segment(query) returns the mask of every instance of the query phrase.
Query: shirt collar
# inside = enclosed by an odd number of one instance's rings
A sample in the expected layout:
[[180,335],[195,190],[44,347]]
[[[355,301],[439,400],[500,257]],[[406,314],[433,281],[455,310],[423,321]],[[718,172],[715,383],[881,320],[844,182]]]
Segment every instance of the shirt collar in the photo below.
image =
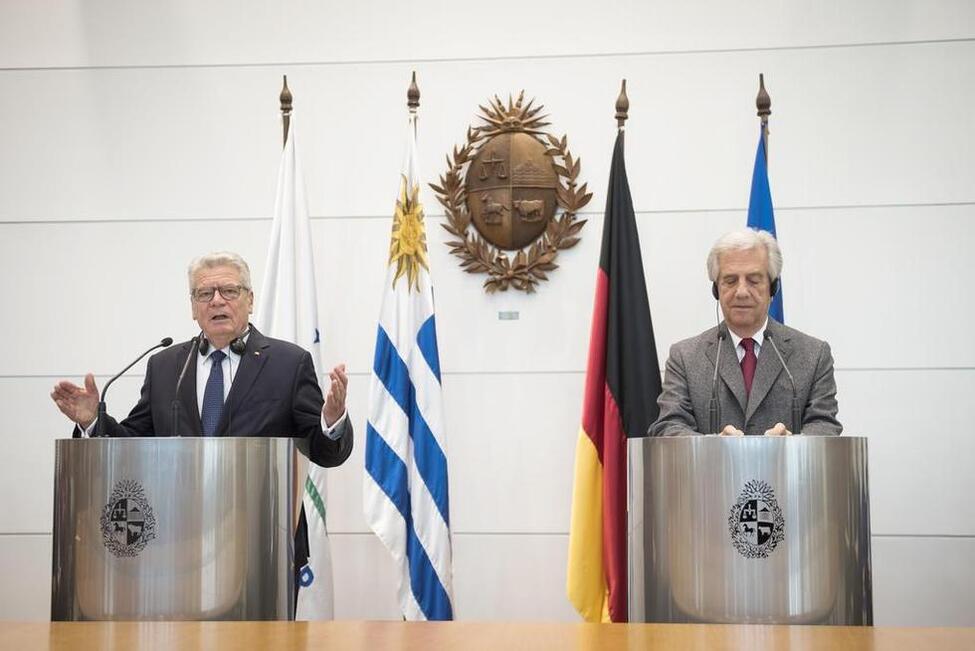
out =
[[[232,351],[229,344],[223,348],[219,349],[231,360],[232,364],[238,364],[242,356]],[[249,338],[251,331],[249,327],[241,339],[246,343]],[[201,356],[203,361],[207,362],[213,359],[209,356],[213,353],[212,349],[207,355]]]
[[[761,328],[751,337],[755,342],[756,349],[761,349],[764,341],[764,335],[765,331],[768,326],[768,318],[766,315],[766,319]],[[734,349],[737,349],[743,338],[738,335],[729,327],[728,331],[730,335]]]

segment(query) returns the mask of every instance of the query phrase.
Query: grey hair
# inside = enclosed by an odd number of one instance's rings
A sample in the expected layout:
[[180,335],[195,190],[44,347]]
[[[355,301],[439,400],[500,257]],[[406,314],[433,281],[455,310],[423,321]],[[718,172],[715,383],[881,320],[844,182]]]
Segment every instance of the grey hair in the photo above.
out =
[[709,278],[712,282],[717,282],[719,271],[719,258],[722,254],[732,251],[741,251],[764,246],[768,255],[768,275],[771,282],[778,279],[781,273],[783,262],[782,254],[776,239],[767,231],[749,228],[736,231],[729,232],[717,240],[710,250],[707,260],[707,267]]
[[248,265],[239,254],[225,251],[207,253],[194,259],[188,267],[188,278],[190,291],[194,291],[194,280],[197,273],[203,269],[225,266],[233,267],[239,272],[241,285],[247,290],[252,290],[250,271]]

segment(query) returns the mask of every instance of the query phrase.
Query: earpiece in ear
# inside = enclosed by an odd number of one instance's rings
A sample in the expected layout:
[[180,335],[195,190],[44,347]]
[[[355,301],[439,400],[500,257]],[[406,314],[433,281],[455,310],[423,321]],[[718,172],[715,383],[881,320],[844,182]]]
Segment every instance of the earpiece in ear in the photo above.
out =
[[716,282],[712,282],[711,291],[712,294],[715,300],[719,300],[719,292],[718,287]]

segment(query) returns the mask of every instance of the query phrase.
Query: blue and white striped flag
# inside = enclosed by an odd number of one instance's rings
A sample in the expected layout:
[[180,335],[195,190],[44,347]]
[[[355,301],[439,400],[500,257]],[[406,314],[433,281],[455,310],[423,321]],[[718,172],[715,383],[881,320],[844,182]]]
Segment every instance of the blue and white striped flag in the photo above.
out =
[[423,211],[419,198],[419,183],[416,167],[416,114],[411,111],[406,161],[392,229],[390,251],[375,350],[366,437],[364,489],[364,511],[367,522],[392,554],[398,573],[398,600],[406,620],[453,620],[451,546],[449,523],[448,480],[440,369]]

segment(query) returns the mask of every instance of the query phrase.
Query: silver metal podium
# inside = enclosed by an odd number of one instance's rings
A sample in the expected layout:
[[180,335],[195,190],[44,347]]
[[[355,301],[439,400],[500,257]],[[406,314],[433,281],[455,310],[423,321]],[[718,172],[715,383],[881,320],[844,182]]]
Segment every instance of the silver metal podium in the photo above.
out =
[[294,603],[292,462],[293,441],[283,438],[104,438],[57,440],[56,446],[51,620],[59,621],[102,620],[286,620],[292,617]]
[[872,590],[866,438],[859,437],[746,437],[690,436],[630,439],[628,450],[628,491],[629,621],[866,625],[872,624]]

